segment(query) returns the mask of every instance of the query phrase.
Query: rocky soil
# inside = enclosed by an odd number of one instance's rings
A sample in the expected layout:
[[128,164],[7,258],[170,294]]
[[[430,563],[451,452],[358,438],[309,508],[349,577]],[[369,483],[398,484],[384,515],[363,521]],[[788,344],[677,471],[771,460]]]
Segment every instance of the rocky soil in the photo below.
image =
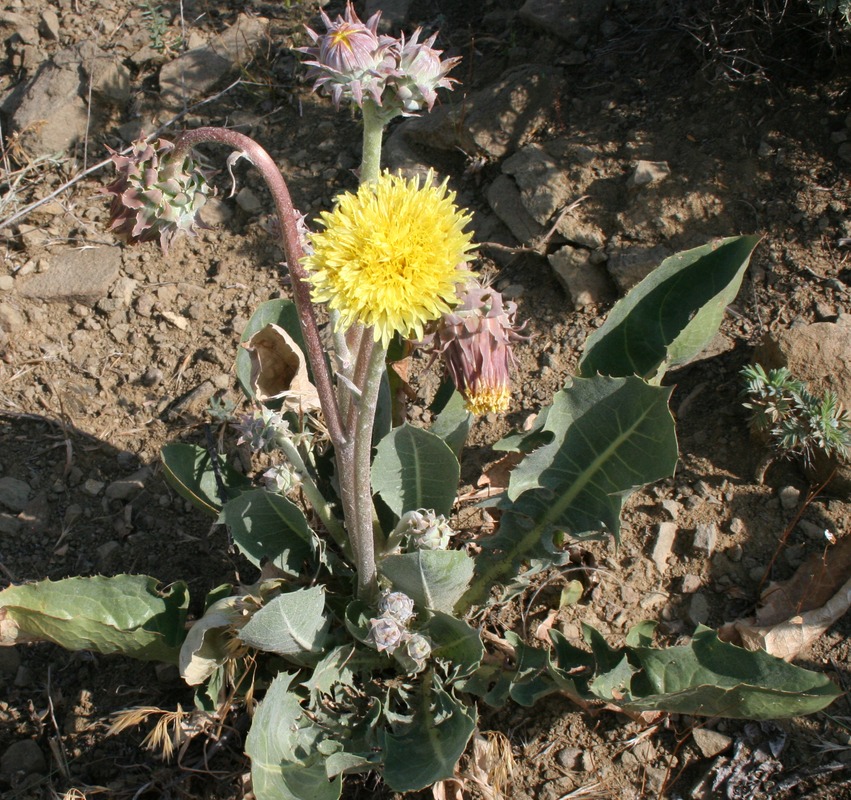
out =
[[[440,30],[439,47],[464,59],[454,73],[462,84],[429,116],[396,124],[385,143],[386,165],[414,172],[436,167],[472,210],[484,268],[518,305],[533,337],[520,351],[514,402],[506,418],[481,418],[471,434],[462,495],[480,491],[482,474],[499,459],[488,445],[541,409],[572,372],[588,333],[600,324],[613,301],[669,254],[724,236],[753,232],[763,236],[741,291],[710,351],[670,376],[681,454],[677,475],[636,495],[627,508],[622,544],[596,543],[577,551],[575,571],[546,575],[527,594],[480,617],[490,633],[513,630],[533,640],[543,622],[578,640],[583,620],[615,640],[640,619],[656,619],[667,642],[682,640],[700,623],[717,627],[752,615],[765,580],[786,580],[813,554],[824,565],[822,583],[841,587],[850,575],[842,544],[851,516],[847,482],[822,487],[794,461],[774,461],[761,484],[754,475],[765,449],[750,437],[739,370],[755,356],[787,362],[816,389],[831,387],[851,408],[851,303],[849,163],[851,159],[848,51],[804,7],[793,7],[784,23],[766,27],[712,5],[643,0],[497,0],[474,3],[427,0],[370,1],[361,16],[383,6],[388,25]],[[203,441],[211,397],[241,402],[232,365],[241,332],[259,303],[288,293],[281,253],[270,234],[268,198],[256,175],[238,163],[233,196],[222,152],[204,148],[221,190],[204,215],[211,228],[161,254],[155,246],[120,247],[107,230],[107,207],[98,189],[110,179],[106,146],[119,150],[139,134],[205,124],[229,125],[258,139],[282,168],[298,208],[311,217],[356,183],[360,135],[356,119],[310,92],[293,48],[306,43],[302,25],[319,26],[317,3],[6,0],[0,4],[0,159],[0,566],[2,583],[129,571],[189,582],[196,614],[207,589],[253,573],[228,550],[226,536],[175,495],[163,480],[157,453],[170,440]],[[646,723],[604,711],[591,714],[563,701],[484,712],[481,729],[502,733],[515,768],[501,788],[512,798],[851,797],[851,708],[844,697],[824,713],[775,725],[670,717]],[[197,738],[171,763],[139,746],[152,723],[107,737],[111,714],[131,707],[192,708],[192,698],[173,669],[39,646],[0,649],[0,790],[4,797],[243,797],[242,716]],[[847,614],[798,653],[797,662],[850,684]],[[369,777],[350,785],[350,796],[381,797],[384,790]],[[579,575],[582,597],[559,610],[561,588]],[[432,392],[439,376],[422,368],[417,385]],[[478,511],[461,516],[472,531],[483,523]]]

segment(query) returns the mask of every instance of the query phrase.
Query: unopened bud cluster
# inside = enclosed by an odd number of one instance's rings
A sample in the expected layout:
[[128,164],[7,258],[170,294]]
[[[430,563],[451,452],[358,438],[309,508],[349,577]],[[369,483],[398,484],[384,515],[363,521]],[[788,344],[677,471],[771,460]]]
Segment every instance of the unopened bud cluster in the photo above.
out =
[[371,619],[368,640],[378,651],[396,655],[413,662],[413,671],[421,671],[431,653],[431,645],[426,636],[409,630],[408,626],[415,616],[413,600],[402,592],[392,591],[381,594],[378,606],[379,616]]
[[420,509],[407,512],[401,517],[391,538],[399,542],[403,542],[406,550],[446,550],[450,543],[451,538],[455,533],[444,516],[437,514],[432,509]]
[[351,3],[347,3],[345,14],[332,21],[324,12],[320,12],[327,31],[323,35],[306,28],[313,46],[299,49],[312,59],[305,63],[311,68],[307,76],[315,81],[314,88],[326,87],[337,107],[345,100],[362,106],[365,99],[370,99],[383,110],[387,119],[400,114],[411,115],[425,108],[430,110],[436,101],[436,89],[449,88],[455,81],[446,75],[459,62],[459,58],[440,59],[441,51],[433,49],[436,34],[421,42],[419,28],[408,40],[378,34],[379,11],[363,23],[354,12]]
[[253,453],[270,452],[278,448],[283,440],[292,439],[293,434],[286,419],[278,412],[263,407],[245,415],[235,425],[240,434],[237,444],[247,444]]
[[203,224],[198,215],[212,189],[197,160],[188,153],[176,154],[174,143],[161,139],[155,142],[140,140],[134,143],[128,156],[109,151],[119,176],[103,191],[113,197],[110,209],[111,228],[119,236],[130,243],[158,240],[163,250],[167,251],[174,238],[181,232],[192,233]]

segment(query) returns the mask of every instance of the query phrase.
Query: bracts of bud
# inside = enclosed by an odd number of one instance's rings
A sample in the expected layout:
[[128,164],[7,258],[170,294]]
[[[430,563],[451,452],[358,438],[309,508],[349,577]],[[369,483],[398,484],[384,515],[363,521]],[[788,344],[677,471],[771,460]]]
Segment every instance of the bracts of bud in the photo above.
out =
[[441,354],[448,372],[465,401],[466,408],[474,414],[503,413],[508,409],[510,401],[510,368],[516,363],[512,348],[516,342],[528,339],[522,332],[524,326],[515,325],[516,303],[503,299],[499,292],[483,285],[474,279],[460,293],[460,303],[438,321],[434,333],[425,340],[436,352]]

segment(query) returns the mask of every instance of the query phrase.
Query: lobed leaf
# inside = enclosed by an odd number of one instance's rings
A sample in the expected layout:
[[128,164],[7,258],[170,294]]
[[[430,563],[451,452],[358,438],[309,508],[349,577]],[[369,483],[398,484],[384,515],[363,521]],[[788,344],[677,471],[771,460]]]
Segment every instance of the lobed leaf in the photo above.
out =
[[51,641],[68,650],[89,650],[104,654],[120,654],[144,660],[177,662],[180,645],[185,636],[184,623],[188,601],[188,590],[183,582],[173,584],[163,591],[158,590],[158,582],[152,577],[125,574],[111,577],[75,577],[53,582],[49,580],[9,587],[0,592],[0,645],[27,641]]
[[738,236],[729,238],[676,254],[667,259],[614,306],[603,325],[588,337],[579,366],[580,375],[586,377],[601,374],[612,376],[637,375],[657,383],[667,370],[692,358],[702,351],[717,332],[727,305],[735,299],[753,251],[761,237],[756,236]]
[[318,749],[323,733],[303,712],[297,696],[289,689],[295,675],[281,673],[276,676],[255,713],[246,741],[245,750],[251,761],[252,788],[257,800],[338,800],[342,790],[342,774],[331,780],[326,776],[325,759]]

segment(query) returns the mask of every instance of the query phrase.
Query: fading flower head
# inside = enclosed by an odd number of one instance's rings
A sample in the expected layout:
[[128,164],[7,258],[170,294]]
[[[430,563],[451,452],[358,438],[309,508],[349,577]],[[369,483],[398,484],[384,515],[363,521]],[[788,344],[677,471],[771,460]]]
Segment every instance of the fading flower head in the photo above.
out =
[[158,239],[163,250],[167,251],[171,243],[180,232],[193,233],[199,227],[204,227],[198,214],[212,190],[207,178],[197,161],[188,154],[174,158],[174,143],[161,139],[153,143],[141,139],[134,143],[128,156],[110,150],[118,176],[103,192],[112,196],[110,211],[112,220],[110,228],[119,236],[131,244]]
[[461,293],[459,305],[440,319],[432,339],[434,349],[442,354],[448,371],[456,387],[464,398],[467,409],[474,414],[501,413],[507,411],[510,401],[510,382],[509,367],[514,364],[513,343],[528,338],[521,333],[522,327],[515,324],[516,306],[514,302],[504,300],[499,292],[472,279]]
[[425,325],[447,313],[457,302],[456,287],[470,276],[465,263],[471,249],[471,234],[463,230],[471,218],[454,205],[455,194],[447,189],[446,182],[435,186],[431,172],[422,184],[418,178],[409,179],[384,173],[376,181],[363,184],[356,193],[346,193],[339,197],[335,210],[320,214],[325,230],[309,235],[315,252],[303,260],[312,284],[314,301],[325,302],[340,315],[340,327],[347,328],[356,323],[374,327],[374,338],[386,347],[396,332],[406,337],[422,338]]
[[307,78],[315,79],[314,88],[327,87],[335,104],[338,108],[343,100],[350,100],[360,107],[366,94],[380,105],[387,78],[393,72],[396,60],[392,53],[397,41],[390,37],[378,35],[377,28],[381,13],[377,12],[364,24],[357,16],[350,2],[346,5],[345,16],[338,16],[333,22],[323,11],[319,11],[326,28],[326,34],[319,34],[308,27],[307,32],[314,46],[298,49],[313,59],[305,63],[311,68]]
[[437,35],[433,35],[423,42],[417,41],[422,30],[418,28],[409,40],[401,39],[398,50],[398,65],[388,82],[404,114],[409,115],[424,108],[431,110],[437,98],[436,89],[441,88],[451,89],[455,80],[447,77],[448,72],[462,59],[457,57],[441,60],[442,51],[432,48]]

